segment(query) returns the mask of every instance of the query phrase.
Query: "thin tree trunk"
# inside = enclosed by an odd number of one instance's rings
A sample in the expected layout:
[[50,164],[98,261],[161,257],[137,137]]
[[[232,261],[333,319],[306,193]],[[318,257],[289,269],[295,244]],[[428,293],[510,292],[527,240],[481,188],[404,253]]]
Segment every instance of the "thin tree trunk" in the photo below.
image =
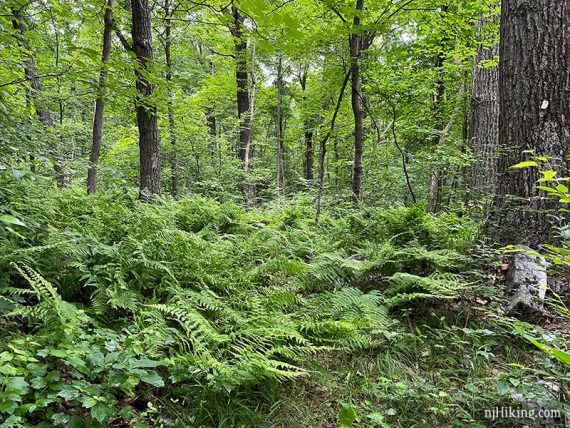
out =
[[567,1],[553,0],[503,0],[501,18],[500,63],[500,113],[499,140],[501,152],[498,162],[498,186],[491,223],[499,227],[494,237],[501,243],[524,243],[528,245],[536,245],[554,240],[547,212],[556,208],[556,203],[542,195],[538,197],[535,187],[540,174],[536,168],[510,169],[512,165],[529,159],[524,150],[534,150],[537,155],[548,156],[554,167],[569,166],[566,158],[570,151],[570,86],[567,81],[570,68],[570,5]]
[[[66,157],[64,150],[63,120],[64,122],[64,104],[61,95],[61,80],[60,75],[56,76],[57,96],[58,104],[59,144],[56,148],[57,157],[61,157],[64,161]],[[56,180],[60,188],[70,187],[70,176],[64,167],[62,161],[61,163],[58,158],[54,166],[56,174]],[[52,14],[50,12],[51,22],[55,37],[55,66],[58,70],[60,63],[60,47],[59,30]],[[74,96],[74,86],[73,84],[71,92]]]
[[[469,169],[468,179],[472,196],[478,199],[486,195],[492,195],[495,191],[497,179],[497,159],[499,128],[499,67],[485,67],[485,62],[492,60],[498,56],[500,47],[496,44],[489,48],[479,44],[473,65],[473,82],[471,99],[469,136],[474,158],[474,163]],[[479,30],[487,24],[486,19],[482,18],[476,23]]]
[[[213,106],[206,109],[206,114],[208,130],[209,135],[214,139],[217,137],[217,121],[216,116],[215,109]],[[216,68],[214,63],[210,61],[210,74],[215,76],[216,72]]]
[[255,71],[255,63],[256,47],[255,43],[252,43],[251,48],[251,60],[250,71],[251,89],[249,93],[249,111],[247,117],[248,117],[249,127],[248,141],[245,147],[245,158],[244,165],[247,177],[246,188],[246,202],[248,206],[253,206],[255,202],[256,190],[255,183],[251,181],[250,173],[253,168],[252,161],[254,155],[253,134],[253,121],[255,113],[255,101],[257,89],[257,81]]
[[[305,118],[304,123],[305,160],[305,167],[304,176],[307,182],[308,187],[310,188],[314,179],[314,160],[313,137],[312,124],[310,118]],[[307,99],[306,94],[308,71],[308,67],[304,66],[302,73],[299,78],[300,83],[303,95],[303,100],[305,103]]]
[[284,187],[284,128],[283,105],[283,91],[284,87],[283,74],[283,59],[281,54],[279,54],[278,59],[276,87],[277,85],[277,112],[276,116],[277,134],[276,161],[276,177],[277,193],[280,194]]
[[161,173],[160,160],[160,146],[156,104],[151,99],[154,89],[153,85],[146,76],[149,71],[149,66],[153,59],[151,23],[151,15],[148,0],[131,0],[132,18],[132,29],[133,49],[136,56],[137,64],[135,71],[137,92],[136,109],[137,122],[139,133],[140,173],[140,199],[145,202],[151,202],[153,195],[160,195],[161,191],[160,180]]
[[[434,104],[435,116],[435,128],[436,134],[434,138],[434,145],[437,151],[441,146],[442,134],[444,130],[445,97],[446,91],[444,77],[444,71],[445,55],[444,50],[445,36],[441,44],[441,49],[436,55],[435,67],[437,75],[436,86],[436,91]],[[436,213],[440,210],[441,194],[440,195],[442,176],[442,172],[439,165],[434,165],[431,175],[430,190],[428,200],[428,211],[432,213]],[[448,10],[448,5],[440,6],[440,14],[445,15]]]
[[349,69],[345,76],[337,101],[336,106],[331,121],[329,129],[320,142],[319,174],[319,183],[317,201],[315,222],[318,226],[320,220],[321,212],[322,199],[324,192],[324,183],[326,171],[326,165],[327,143],[331,135],[335,128],[336,120],[342,104],[343,97],[351,75],[351,70]]
[[354,159],[352,183],[352,188],[353,200],[356,204],[362,200],[362,180],[363,170],[362,163],[364,147],[364,114],[362,90],[362,80],[360,71],[360,57],[362,45],[362,37],[360,33],[361,23],[361,16],[364,6],[364,0],[356,0],[356,13],[353,19],[352,32],[349,38],[350,52],[350,56],[352,100],[352,107],[354,119]]
[[21,47],[27,50],[27,53],[24,65],[24,72],[26,79],[30,82],[31,90],[31,96],[37,117],[46,127],[53,127],[55,123],[42,98],[42,93],[43,91],[40,79],[37,71],[34,57],[26,43],[25,38],[25,34],[27,30],[27,25],[23,14],[23,10],[14,8],[12,11],[13,16],[12,23],[14,28],[18,33],[18,42]]
[[170,0],[165,0],[164,7],[165,18],[166,20],[165,31],[164,48],[166,64],[166,79],[167,83],[168,111],[169,135],[170,148],[171,180],[171,194],[173,198],[177,198],[179,191],[179,179],[178,172],[179,160],[177,150],[177,141],[175,121],[174,102],[174,95],[171,87],[172,75],[172,67],[171,48],[172,44],[171,25],[172,14]]
[[90,155],[88,173],[87,188],[88,194],[95,194],[97,185],[97,166],[99,159],[101,147],[104,116],[105,96],[107,86],[108,70],[107,66],[110,56],[112,44],[113,20],[113,10],[115,0],[108,0],[104,16],[104,25],[102,55],[102,65],[99,76],[98,87],[98,94],[95,103],[92,136],[92,145]]

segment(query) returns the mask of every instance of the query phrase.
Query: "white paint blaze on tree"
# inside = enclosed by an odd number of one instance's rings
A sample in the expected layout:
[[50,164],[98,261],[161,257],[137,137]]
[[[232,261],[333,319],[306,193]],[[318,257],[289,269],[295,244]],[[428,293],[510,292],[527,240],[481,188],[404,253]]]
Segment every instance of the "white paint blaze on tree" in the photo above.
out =
[[551,226],[547,212],[556,208],[553,201],[540,195],[535,188],[540,173],[536,168],[514,169],[510,167],[528,159],[527,150],[533,150],[538,155],[547,156],[555,167],[568,165],[567,157],[570,151],[570,86],[568,82],[570,66],[570,2],[557,0],[503,0],[501,18],[500,63],[500,116],[499,141],[501,153],[498,162],[498,176],[497,197],[494,204],[493,223],[498,226],[497,240],[506,243],[521,243],[535,245],[549,241],[551,237]]

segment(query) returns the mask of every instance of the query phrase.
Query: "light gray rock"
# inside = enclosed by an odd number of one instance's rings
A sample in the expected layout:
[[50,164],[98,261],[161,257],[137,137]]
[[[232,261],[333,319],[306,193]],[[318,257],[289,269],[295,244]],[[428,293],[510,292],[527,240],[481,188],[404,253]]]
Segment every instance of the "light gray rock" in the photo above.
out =
[[540,316],[545,313],[544,306],[544,301],[546,293],[548,281],[547,270],[547,263],[544,258],[530,253],[532,251],[529,247],[519,246],[523,251],[514,254],[511,259],[507,274],[507,285],[513,294],[509,304],[506,310],[507,314],[515,313],[530,318]]

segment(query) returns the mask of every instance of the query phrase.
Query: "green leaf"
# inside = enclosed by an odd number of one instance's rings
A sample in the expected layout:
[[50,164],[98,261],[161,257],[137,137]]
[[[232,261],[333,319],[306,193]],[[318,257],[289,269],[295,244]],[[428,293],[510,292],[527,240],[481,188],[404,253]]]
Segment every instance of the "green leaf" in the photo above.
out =
[[24,377],[11,377],[5,384],[5,392],[10,393],[14,393],[19,395],[23,395],[27,393],[29,388],[29,384]]
[[350,428],[356,420],[356,412],[353,406],[345,403],[341,403],[341,409],[339,413],[339,422],[342,428]]
[[81,401],[84,407],[89,408],[91,408],[98,404],[98,402],[95,398],[87,396],[85,396],[81,398]]
[[499,380],[496,385],[496,388],[499,395],[503,395],[507,394],[510,390],[511,389],[509,385],[506,381],[502,380]]
[[544,186],[536,186],[537,189],[542,190],[549,193],[556,193],[556,190],[550,187]]
[[46,385],[45,379],[42,377],[36,377],[31,380],[31,384],[32,388],[37,389],[41,389],[45,387]]
[[80,394],[78,390],[71,385],[65,384],[57,395],[61,397],[67,401],[69,401],[78,398]]
[[98,403],[98,404],[91,408],[91,416],[95,419],[102,423],[110,416],[114,413],[112,408],[109,407],[109,406],[102,403]]
[[519,169],[538,166],[538,163],[534,161],[525,161],[520,163],[519,163],[510,167],[510,168],[515,169]]
[[544,177],[538,180],[540,182],[546,182],[553,181],[558,172],[550,170],[548,171],[542,171],[541,173],[543,176]]
[[0,216],[0,222],[2,222],[6,224],[9,224],[21,226],[27,226],[22,221],[15,217],[11,215],[10,215],[5,214]]
[[165,385],[163,380],[157,373],[153,371],[150,371],[146,374],[141,376],[141,380],[146,383],[150,384],[157,387],[162,387]]
[[145,357],[144,357],[134,362],[133,365],[134,368],[154,368],[160,365],[164,365],[161,362],[153,360],[151,360]]

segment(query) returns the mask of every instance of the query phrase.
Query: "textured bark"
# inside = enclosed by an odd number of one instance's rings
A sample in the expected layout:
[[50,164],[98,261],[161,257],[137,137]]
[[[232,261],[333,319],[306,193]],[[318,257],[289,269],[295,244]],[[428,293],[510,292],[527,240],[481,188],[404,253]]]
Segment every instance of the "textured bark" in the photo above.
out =
[[503,0],[501,19],[500,64],[500,126],[499,139],[501,154],[498,160],[498,170],[499,178],[492,222],[499,227],[496,239],[503,243],[523,243],[534,245],[552,240],[547,212],[556,207],[553,201],[537,193],[535,187],[539,174],[536,168],[518,169],[509,169],[513,165],[528,159],[528,155],[522,151],[532,149],[539,155],[547,155],[554,164],[569,166],[564,159],[570,149],[570,102],[570,87],[568,78],[570,67],[570,2],[557,0]]
[[240,13],[236,7],[232,5],[232,10],[233,22],[230,28],[231,33],[234,39],[237,95],[238,118],[240,127],[238,152],[240,160],[243,162],[245,171],[249,171],[250,163],[252,132],[252,118],[250,112],[250,100],[247,55],[247,41],[243,31],[245,18]]
[[[434,103],[435,129],[434,146],[441,146],[445,137],[443,133],[445,129],[444,117],[445,111],[445,100],[446,90],[444,78],[444,69],[445,59],[444,46],[446,42],[445,36],[441,43],[441,49],[436,55],[435,66],[437,74],[435,98]],[[441,208],[441,190],[443,178],[441,168],[437,165],[432,168],[430,186],[430,190],[428,200],[428,211],[432,213],[438,212]],[[446,5],[440,7],[440,12],[442,15],[447,14],[449,7]]]
[[[469,138],[474,158],[474,163],[469,169],[468,182],[473,197],[478,198],[491,195],[495,192],[497,180],[497,162],[499,127],[499,67],[485,67],[485,61],[493,60],[499,53],[499,47],[497,43],[491,47],[479,46],[473,64],[472,90],[470,106],[469,131]],[[481,18],[476,25],[481,28],[486,24],[486,20]]]
[[172,12],[171,7],[170,0],[165,0],[164,9],[166,20],[164,40],[164,49],[166,65],[166,79],[168,86],[167,94],[168,98],[168,115],[169,131],[170,153],[169,157],[171,169],[171,194],[174,198],[178,198],[179,188],[179,179],[178,172],[179,160],[177,150],[177,142],[174,107],[174,95],[170,86],[172,79],[172,65],[171,48],[172,44],[171,25]]
[[148,71],[149,66],[153,59],[150,7],[147,0],[131,0],[132,16],[132,29],[133,49],[136,56],[137,66],[135,70],[137,95],[136,106],[137,122],[139,133],[140,171],[140,200],[150,202],[153,196],[161,194],[160,179],[161,170],[160,163],[160,146],[156,107],[150,99],[154,90],[153,84],[148,79],[142,71]]
[[353,29],[349,38],[350,52],[351,80],[351,100],[354,119],[354,159],[352,183],[353,202],[360,202],[362,199],[362,181],[363,169],[362,162],[364,147],[364,114],[362,88],[362,82],[360,66],[360,59],[362,44],[362,35],[360,34],[361,22],[361,16],[364,6],[364,0],[356,0],[356,13],[353,20]]
[[107,85],[108,71],[107,66],[110,56],[112,44],[113,20],[113,11],[115,0],[108,0],[104,17],[104,26],[102,52],[102,67],[100,71],[98,83],[98,94],[95,103],[92,136],[92,145],[90,154],[87,185],[88,194],[95,194],[97,182],[97,166],[100,154],[102,137],[104,115],[105,95]]

